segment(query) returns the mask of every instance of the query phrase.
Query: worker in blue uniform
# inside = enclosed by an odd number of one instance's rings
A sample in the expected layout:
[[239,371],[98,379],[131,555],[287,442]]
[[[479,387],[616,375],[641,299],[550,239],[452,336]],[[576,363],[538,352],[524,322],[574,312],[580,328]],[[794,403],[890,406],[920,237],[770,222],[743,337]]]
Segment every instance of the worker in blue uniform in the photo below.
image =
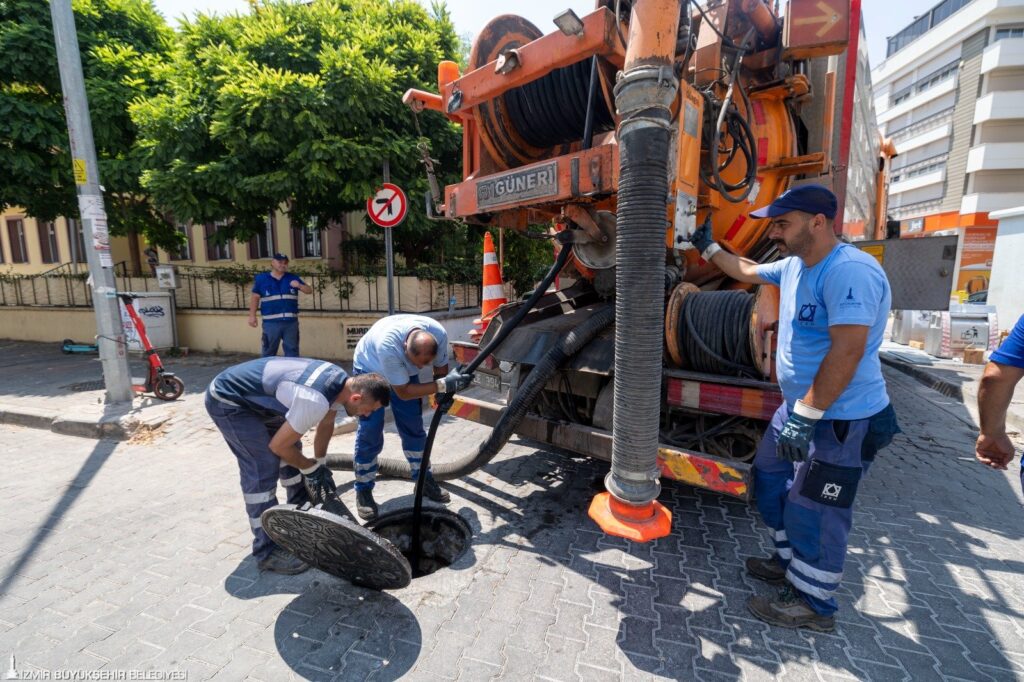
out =
[[[1024,375],[1024,315],[1022,315],[1008,337],[991,355],[979,384],[978,397],[980,432],[976,444],[976,458],[982,463],[995,469],[1006,470],[1014,455],[1014,447],[1006,432],[1006,415],[1016,386]],[[1024,464],[1020,473],[1022,489],[1024,491]]]
[[[206,408],[237,460],[246,510],[254,537],[252,551],[260,569],[293,575],[308,569],[307,565],[273,542],[261,526],[261,514],[277,504],[276,491],[279,479],[287,491],[287,503],[299,505],[309,501],[318,505],[336,490],[333,478],[324,463],[327,446],[334,432],[336,412],[342,408],[349,416],[366,415],[388,404],[391,389],[379,373],[350,377],[337,365],[315,359],[274,357],[248,361],[224,370],[211,381],[206,393]],[[315,428],[313,459],[302,454],[301,443],[303,433]]]
[[691,244],[728,276],[741,282],[779,285],[781,292],[776,368],[784,400],[773,417],[753,460],[757,507],[772,536],[775,551],[772,557],[747,559],[747,572],[757,579],[785,585],[778,598],[752,597],[747,606],[756,617],[773,625],[831,631],[834,627],[835,593],[841,581],[857,485],[878,451],[889,443],[898,429],[878,358],[892,298],[887,277],[875,259],[836,237],[833,224],[837,209],[836,195],[822,185],[805,185],[790,190],[750,216],[772,220],[767,234],[784,258],[764,265],[732,254],[713,241],[708,222],[694,233]]
[[[442,325],[432,318],[418,315],[398,314],[379,319],[359,341],[354,352],[353,370],[356,376],[369,372],[378,372],[390,382],[392,392],[390,404],[405,456],[410,466],[412,481],[418,480],[426,438],[423,426],[421,398],[435,393],[452,394],[468,386],[473,377],[448,368],[448,336]],[[378,470],[377,458],[383,447],[384,407],[360,419],[357,432],[354,459],[357,512],[364,520],[375,519],[378,513],[378,506],[372,494]],[[438,485],[428,470],[424,484],[424,495],[429,499],[444,503],[450,501],[450,495]],[[434,381],[420,384],[419,371],[431,365]]]
[[257,306],[262,317],[263,327],[261,338],[261,355],[265,357],[277,355],[279,347],[283,344],[283,355],[287,357],[299,357],[299,348],[298,291],[310,295],[313,289],[299,277],[287,271],[289,262],[288,256],[281,253],[275,253],[272,258],[270,271],[258,274],[255,278],[250,297],[248,325],[254,328],[257,326]]

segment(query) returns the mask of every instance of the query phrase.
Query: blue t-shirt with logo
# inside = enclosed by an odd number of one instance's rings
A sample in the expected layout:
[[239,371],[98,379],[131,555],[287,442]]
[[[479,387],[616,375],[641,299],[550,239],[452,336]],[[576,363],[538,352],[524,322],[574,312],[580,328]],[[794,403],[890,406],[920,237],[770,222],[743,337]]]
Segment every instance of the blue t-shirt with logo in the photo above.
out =
[[305,284],[301,278],[291,273],[285,272],[280,279],[274,278],[271,272],[257,273],[251,292],[260,296],[260,310],[263,321],[276,323],[291,322],[296,322],[298,315],[298,289],[291,286],[292,281],[296,281],[301,284]]
[[990,360],[997,363],[1016,367],[1020,368],[1024,368],[1024,315],[1022,315],[1017,322],[1010,334],[1003,342],[990,356]]
[[865,419],[882,410],[889,402],[878,353],[883,339],[891,301],[890,287],[884,272],[873,257],[848,244],[838,244],[823,260],[808,269],[799,257],[789,257],[773,263],[758,265],[757,272],[761,279],[779,286],[781,290],[778,347],[776,363],[779,383],[785,399],[790,407],[806,395],[822,362],[831,347],[829,326],[842,324],[870,326],[864,354],[850,383],[825,414],[825,419]]

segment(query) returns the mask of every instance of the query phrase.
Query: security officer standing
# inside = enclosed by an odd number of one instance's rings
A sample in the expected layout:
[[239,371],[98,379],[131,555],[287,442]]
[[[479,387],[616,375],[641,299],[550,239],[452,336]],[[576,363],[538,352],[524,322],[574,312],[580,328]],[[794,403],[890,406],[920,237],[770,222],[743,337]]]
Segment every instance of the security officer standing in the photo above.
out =
[[[400,313],[377,320],[358,342],[354,354],[353,368],[356,376],[369,372],[376,372],[384,376],[391,385],[391,408],[413,482],[418,479],[426,438],[423,426],[421,398],[436,393],[453,393],[468,386],[473,377],[448,370],[448,337],[442,325],[432,318]],[[365,521],[376,518],[379,508],[372,495],[378,469],[377,458],[383,447],[384,407],[360,419],[357,431],[354,460],[357,512]],[[429,499],[444,503],[450,501],[450,495],[438,485],[428,471],[423,494]],[[434,381],[424,384],[419,383],[419,370],[430,365],[433,369]]]
[[878,451],[888,445],[898,428],[881,371],[879,354],[891,302],[890,286],[876,259],[837,239],[833,224],[837,209],[836,195],[822,185],[804,185],[785,192],[768,206],[752,213],[751,217],[772,219],[768,235],[784,258],[764,265],[730,253],[713,241],[708,222],[693,235],[692,245],[731,278],[745,283],[778,285],[781,290],[777,360],[777,375],[784,398],[758,448],[754,463],[755,495],[759,511],[771,533],[776,552],[770,558],[749,557],[745,566],[752,578],[785,585],[776,600],[753,596],[747,608],[762,621],[788,628],[804,627],[827,632],[834,629],[835,593],[841,582],[857,485]]
[[[1024,377],[1024,316],[1021,316],[1007,339],[991,355],[979,384],[978,397],[980,432],[976,442],[975,454],[978,461],[994,469],[1006,470],[1014,456],[1014,447],[1006,432],[1006,415],[1018,382]],[[1022,489],[1024,489],[1024,465],[1020,473]]]
[[[274,357],[248,361],[224,370],[214,378],[207,389],[205,403],[207,411],[237,459],[243,496],[254,538],[252,551],[260,569],[285,574],[299,573],[307,569],[307,565],[274,543],[261,526],[261,514],[277,504],[276,490],[279,478],[287,493],[289,504],[320,503],[336,489],[331,473],[323,463],[328,444],[334,432],[336,411],[342,409],[351,416],[370,414],[388,404],[391,390],[379,373],[350,377],[339,367],[324,361],[302,358],[279,358]],[[301,440],[303,434],[315,427],[313,460],[301,454]]]
[[256,311],[258,306],[263,322],[263,331],[261,339],[261,353],[263,357],[276,356],[280,345],[284,346],[283,354],[287,357],[299,357],[298,291],[308,294],[312,294],[312,288],[299,277],[287,271],[289,260],[285,254],[275,253],[271,261],[271,271],[257,274],[251,292],[248,323],[254,329],[257,325]]

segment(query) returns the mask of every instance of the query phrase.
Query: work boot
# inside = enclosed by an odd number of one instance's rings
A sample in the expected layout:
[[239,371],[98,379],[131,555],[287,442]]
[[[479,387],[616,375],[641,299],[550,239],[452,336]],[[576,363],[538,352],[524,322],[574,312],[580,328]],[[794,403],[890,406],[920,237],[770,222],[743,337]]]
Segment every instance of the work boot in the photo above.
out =
[[788,628],[804,628],[821,632],[832,632],[835,626],[834,615],[822,615],[815,612],[799,594],[791,586],[785,585],[775,601],[762,596],[751,597],[747,602],[748,610],[759,619],[772,625]]
[[780,584],[785,580],[786,570],[779,562],[775,556],[767,558],[755,557],[748,558],[745,563],[746,569],[748,574],[757,579],[770,584]]
[[378,506],[372,495],[372,489],[356,490],[357,504],[357,514],[365,521],[371,521],[377,518],[378,514]]
[[434,479],[432,475],[428,474],[424,482],[424,495],[430,500],[447,504],[450,500],[450,495],[446,490],[442,489]]
[[309,569],[310,566],[294,555],[280,547],[275,547],[269,555],[258,562],[258,567],[260,571],[268,571],[285,575],[292,575],[299,574]]

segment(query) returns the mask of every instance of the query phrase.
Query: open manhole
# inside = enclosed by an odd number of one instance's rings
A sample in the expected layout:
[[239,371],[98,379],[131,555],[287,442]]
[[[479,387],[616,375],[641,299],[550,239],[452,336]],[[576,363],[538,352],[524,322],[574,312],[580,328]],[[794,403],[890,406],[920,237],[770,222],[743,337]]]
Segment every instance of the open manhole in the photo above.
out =
[[[472,532],[467,522],[457,514],[446,509],[432,508],[423,508],[421,512],[420,534],[421,550],[417,565],[412,566],[413,578],[425,576],[451,565],[467,551],[471,543]],[[377,534],[390,542],[412,564],[413,509],[401,509],[381,515],[367,526]]]
[[453,563],[469,548],[472,534],[469,526],[459,515],[444,509],[423,509],[421,515],[421,551],[416,570],[410,565],[412,552],[413,509],[404,509],[384,514],[366,527],[358,525],[350,515],[331,512],[317,506],[283,504],[266,510],[261,516],[262,527],[274,542],[288,550],[307,563],[325,572],[358,585],[378,590],[399,589],[408,585],[413,578],[430,574]]

